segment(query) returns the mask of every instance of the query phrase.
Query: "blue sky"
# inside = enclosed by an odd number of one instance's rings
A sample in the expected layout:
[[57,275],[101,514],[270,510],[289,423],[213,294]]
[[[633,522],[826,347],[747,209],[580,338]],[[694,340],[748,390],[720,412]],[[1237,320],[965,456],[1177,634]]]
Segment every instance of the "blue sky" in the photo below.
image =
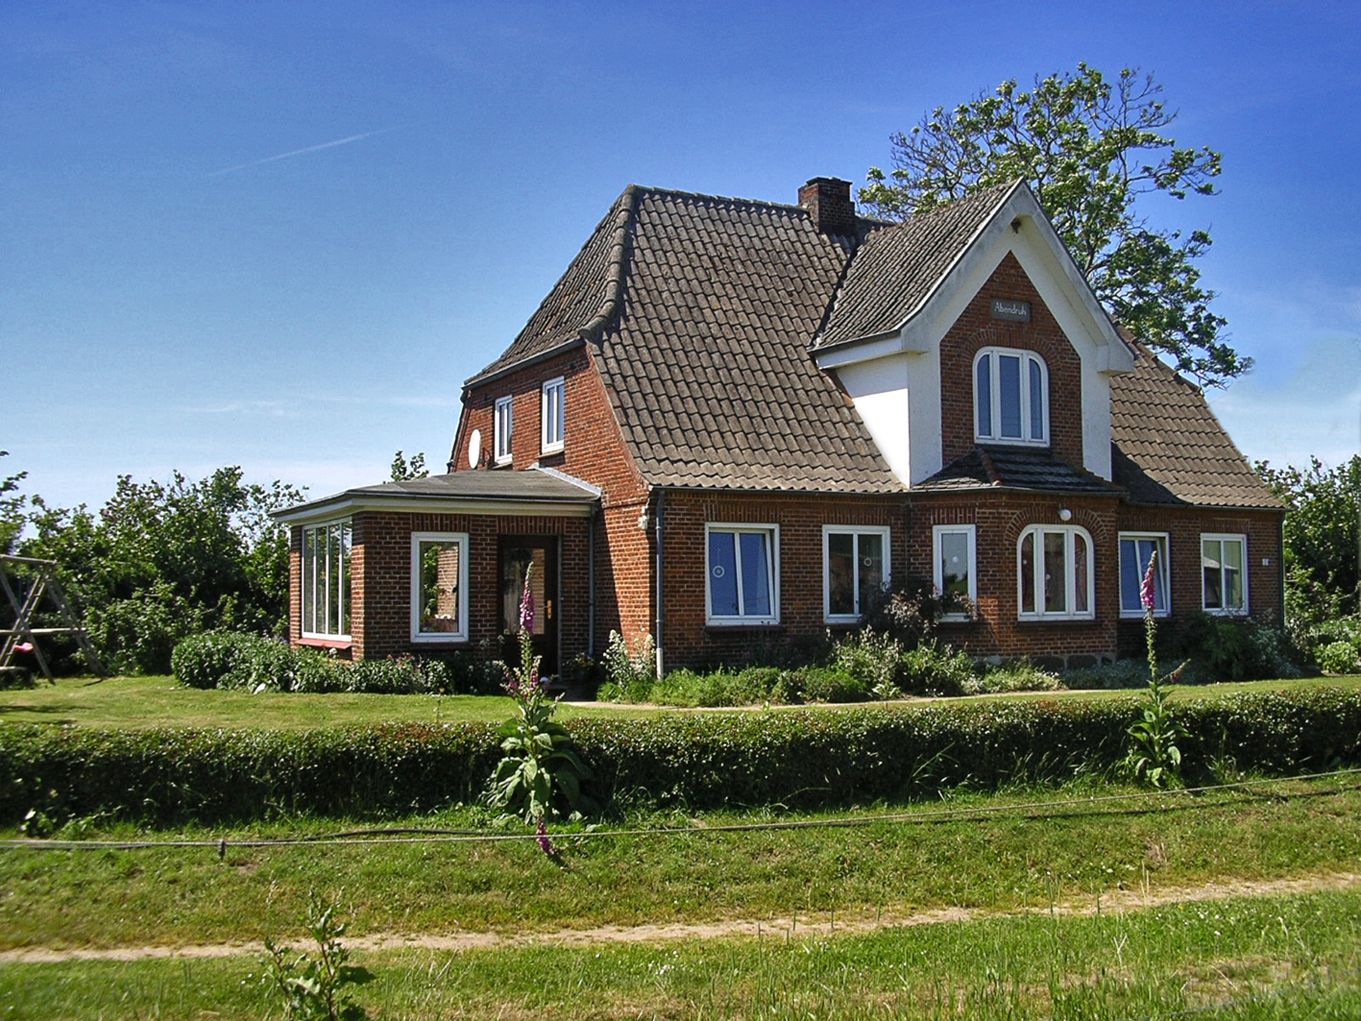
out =
[[1361,14],[1349,5],[976,3],[854,4],[71,4],[9,2],[0,9],[0,344],[6,370],[1,470],[28,469],[27,490],[58,504],[104,501],[120,472],[146,478],[240,463],[252,479],[282,478],[320,493],[382,479],[397,448],[444,463],[456,424],[460,384],[506,345],[628,181],[791,202],[804,178],[827,173],[862,183],[868,165],[888,163],[888,135],[937,103],[952,104],[1002,80],[1089,63],[1111,73],[1128,64],[1154,72],[1180,115],[1174,135],[1224,152],[1221,194],[1170,210],[1183,225],[1209,227],[1216,243],[1203,268],[1236,344],[1258,367],[1211,402],[1248,457],[1299,462],[1314,452],[1333,464],[1357,450],[1361,400],[1361,210],[1354,168],[1361,162]]

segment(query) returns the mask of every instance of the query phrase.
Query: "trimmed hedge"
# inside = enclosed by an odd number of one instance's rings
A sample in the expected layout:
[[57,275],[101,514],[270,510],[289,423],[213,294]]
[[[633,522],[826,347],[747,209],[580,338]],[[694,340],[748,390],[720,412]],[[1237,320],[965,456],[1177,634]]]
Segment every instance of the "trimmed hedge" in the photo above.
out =
[[[1139,710],[1133,698],[1108,701],[1001,701],[928,707],[878,706],[831,712],[759,712],[571,721],[568,728],[596,773],[599,796],[703,808],[767,804],[806,808],[909,798],[957,783],[990,788],[1009,781],[1063,779],[1085,770],[1108,770],[1125,754],[1125,729]],[[493,727],[482,723],[345,728],[300,732],[197,730],[110,731],[18,725],[0,726],[0,821],[15,822],[32,808],[61,819],[103,812],[151,822],[236,820],[291,813],[378,815],[425,810],[478,797],[499,756]],[[1183,748],[1188,775],[1195,777],[1217,758],[1232,758],[1240,769],[1280,774],[1361,762],[1361,692],[1323,688],[1177,702],[1174,711],[1190,731]]]

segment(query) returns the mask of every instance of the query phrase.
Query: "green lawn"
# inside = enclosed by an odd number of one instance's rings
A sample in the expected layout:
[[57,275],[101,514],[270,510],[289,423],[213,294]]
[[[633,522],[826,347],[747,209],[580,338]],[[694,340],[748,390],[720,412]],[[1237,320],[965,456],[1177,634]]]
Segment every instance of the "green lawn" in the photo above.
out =
[[[988,1021],[1058,1018],[1099,1021],[1185,1017],[1241,1021],[1356,1018],[1361,1010],[1361,893],[1355,890],[1280,897],[1241,897],[1087,917],[1039,916],[986,919],[852,935],[754,938],[658,944],[511,947],[450,953],[415,949],[354,954],[353,963],[365,969],[367,981],[355,988],[355,1000],[376,1018],[683,1017],[786,1018],[965,1018]],[[8,965],[0,971],[0,1015],[13,1019],[210,1017],[221,1020],[278,1016],[278,1001],[262,986],[260,960],[246,955],[220,959]]]
[[[0,721],[83,725],[95,727],[140,728],[168,726],[293,729],[382,722],[501,721],[513,713],[511,700],[498,696],[470,696],[250,693],[239,691],[198,690],[181,687],[169,676],[111,678],[100,682],[87,678],[68,678],[28,690],[0,690]],[[1361,689],[1361,676],[1173,687],[1174,697],[1209,697],[1241,691],[1259,691],[1323,685]],[[563,707],[563,718],[587,715],[651,715],[662,712],[714,710],[669,710],[598,704]],[[1130,691],[1072,691],[977,697],[990,698],[1097,699],[1129,697]],[[808,706],[782,708],[774,711],[823,711],[845,707]],[[913,700],[922,703],[956,700]]]
[[[909,911],[951,906],[1006,909],[1091,897],[1103,891],[1174,888],[1214,881],[1243,881],[1354,871],[1361,852],[1361,776],[1315,781],[1276,781],[1259,791],[1159,796],[1133,803],[1086,803],[1091,797],[1128,790],[1089,782],[1058,789],[1028,789],[995,794],[951,793],[944,801],[903,807],[908,820],[888,818],[883,808],[858,812],[866,826],[713,832],[715,824],[770,820],[770,811],[633,817],[626,826],[688,826],[680,835],[624,835],[577,840],[561,835],[562,867],[551,864],[531,842],[229,847],[220,861],[217,847],[58,851],[0,849],[0,948],[42,945],[107,947],[128,943],[230,942],[295,931],[311,890],[338,899],[357,934],[391,931],[512,933],[563,928],[799,916]],[[149,839],[316,835],[364,824],[310,817],[221,830],[198,827],[148,831]],[[387,827],[477,828],[488,823],[486,810],[466,808],[389,821]],[[75,823],[68,835],[128,839],[139,831],[125,824],[102,827],[88,820]],[[1018,803],[1078,798],[1083,803],[1046,808],[1041,819]],[[972,810],[967,818],[931,819],[945,808]],[[817,814],[781,818],[826,819]]]

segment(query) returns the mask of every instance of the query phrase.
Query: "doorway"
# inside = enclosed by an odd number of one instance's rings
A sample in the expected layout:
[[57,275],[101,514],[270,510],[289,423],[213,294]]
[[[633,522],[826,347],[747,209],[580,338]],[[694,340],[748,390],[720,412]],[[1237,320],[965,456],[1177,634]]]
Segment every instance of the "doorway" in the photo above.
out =
[[553,536],[503,536],[499,537],[499,568],[501,616],[501,650],[503,661],[513,666],[520,662],[519,633],[519,612],[526,571],[533,565],[530,587],[534,602],[534,620],[531,638],[534,654],[540,658],[540,673],[545,679],[558,676],[558,621],[560,614],[558,577],[559,559],[558,538]]

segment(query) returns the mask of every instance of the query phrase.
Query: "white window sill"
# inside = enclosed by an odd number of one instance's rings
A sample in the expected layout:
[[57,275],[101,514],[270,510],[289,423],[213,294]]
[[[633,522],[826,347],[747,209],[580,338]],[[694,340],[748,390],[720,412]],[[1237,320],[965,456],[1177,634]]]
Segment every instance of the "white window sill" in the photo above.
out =
[[352,639],[350,635],[323,634],[320,633],[300,632],[300,639],[304,641],[335,644],[348,644],[352,643]]
[[565,447],[565,443],[558,443],[541,447],[541,454],[549,454],[562,453]]
[[999,438],[979,436],[975,436],[975,442],[981,444],[1008,446],[1048,447],[1051,443],[1047,438],[1038,440],[1011,438]]
[[497,457],[493,463],[497,466],[503,466],[510,465],[513,460],[511,456],[505,456],[501,457]]
[[420,633],[411,635],[410,639],[413,643],[430,644],[441,644],[468,643],[469,639],[466,633],[442,633]]
[[1054,623],[1077,622],[1091,622],[1095,620],[1095,613],[1081,614],[1056,614],[1018,614],[1018,621],[1025,623]]
[[1225,617],[1245,617],[1249,616],[1249,611],[1247,607],[1241,608],[1221,608],[1217,609],[1209,608],[1203,608],[1203,612],[1209,615]]
[[[1144,616],[1143,610],[1135,611],[1121,609],[1119,617],[1123,620],[1142,620]],[[1168,619],[1171,615],[1169,610],[1163,610],[1161,611],[1155,611],[1153,615],[1155,619]]]
[[735,628],[752,627],[764,627],[775,626],[779,624],[779,618],[739,618],[726,617],[722,618],[706,618],[706,627],[722,628],[727,627]]
[[942,614],[937,619],[937,623],[972,623],[975,619],[971,614],[965,614],[954,613],[952,614]]

